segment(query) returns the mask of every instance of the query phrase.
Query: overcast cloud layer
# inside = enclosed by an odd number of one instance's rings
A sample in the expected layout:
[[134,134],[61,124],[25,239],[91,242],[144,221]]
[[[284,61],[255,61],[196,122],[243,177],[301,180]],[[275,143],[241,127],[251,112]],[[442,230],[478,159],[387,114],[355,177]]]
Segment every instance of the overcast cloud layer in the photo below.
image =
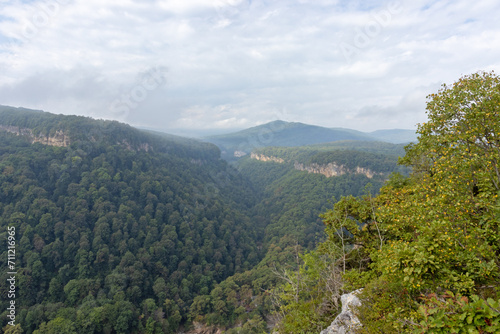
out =
[[389,128],[415,128],[416,123],[425,122],[425,95],[437,91],[442,83],[452,83],[463,75],[479,70],[500,70],[500,2],[496,0],[408,0],[391,2],[338,0],[105,0],[0,0],[0,104],[40,109],[57,113],[82,115],[123,121],[134,125],[166,130],[175,128],[196,129],[218,128],[223,129],[245,128],[278,119],[332,127],[344,127],[367,131]]

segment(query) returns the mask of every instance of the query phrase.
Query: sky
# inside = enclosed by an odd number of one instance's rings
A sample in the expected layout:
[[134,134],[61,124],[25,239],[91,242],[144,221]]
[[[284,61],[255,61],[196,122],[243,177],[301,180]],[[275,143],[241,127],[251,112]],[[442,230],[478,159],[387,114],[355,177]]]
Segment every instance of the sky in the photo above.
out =
[[396,128],[415,129],[417,124],[426,121],[426,96],[439,90],[442,84],[451,84],[465,75],[480,71],[500,70],[500,2],[496,0],[403,0],[399,1],[357,0],[46,0],[0,0],[0,104],[44,110],[55,113],[83,115],[101,119],[113,119],[136,126],[165,131],[226,131],[247,128],[279,119],[329,127],[342,127],[365,131]]

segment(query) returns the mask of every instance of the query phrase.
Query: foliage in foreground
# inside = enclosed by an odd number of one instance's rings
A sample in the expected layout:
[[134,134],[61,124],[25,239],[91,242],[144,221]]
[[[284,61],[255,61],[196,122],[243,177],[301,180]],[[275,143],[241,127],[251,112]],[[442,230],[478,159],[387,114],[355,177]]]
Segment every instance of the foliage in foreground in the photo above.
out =
[[278,287],[272,292],[274,305],[278,311],[275,315],[279,321],[275,331],[282,333],[318,333],[331,322],[330,314],[337,312],[340,308],[340,291],[342,275],[339,265],[338,249],[328,249],[326,243],[319,245],[317,250],[301,255],[297,254],[297,264],[301,263],[296,270],[284,269],[274,272],[287,283]]
[[[376,197],[344,198],[323,216],[329,243],[339,246],[342,250],[339,266],[345,271],[343,288],[347,291],[364,287],[362,295],[363,305],[358,311],[363,326],[362,333],[492,333],[500,331],[499,287],[500,265],[500,165],[500,78],[493,73],[480,72],[462,78],[451,86],[445,86],[436,94],[430,95],[427,107],[429,121],[418,126],[419,142],[406,148],[406,156],[399,162],[414,169],[410,177],[393,176]],[[287,320],[285,316],[280,328],[287,328]],[[281,332],[292,333],[293,328]]]

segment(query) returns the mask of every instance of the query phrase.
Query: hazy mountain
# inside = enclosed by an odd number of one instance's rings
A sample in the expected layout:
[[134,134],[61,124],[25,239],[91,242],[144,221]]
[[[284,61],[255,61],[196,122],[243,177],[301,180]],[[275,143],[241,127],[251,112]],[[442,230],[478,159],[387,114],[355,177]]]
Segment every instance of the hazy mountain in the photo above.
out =
[[222,150],[222,157],[229,159],[246,155],[256,148],[274,146],[292,147],[323,143],[346,140],[375,140],[373,137],[358,131],[336,128],[334,129],[294,122],[274,121],[269,123],[233,133],[215,136],[205,137],[204,140],[215,144]]
[[210,136],[203,138],[208,142],[216,144],[222,150],[222,157],[228,160],[233,160],[248,154],[257,148],[274,146],[291,147],[319,144],[350,140],[361,141],[382,141],[390,143],[407,143],[416,140],[416,136],[415,131],[398,129],[390,130],[379,130],[368,133],[350,129],[338,128],[329,128],[311,125],[295,122],[273,121],[273,122],[228,134],[214,136]]

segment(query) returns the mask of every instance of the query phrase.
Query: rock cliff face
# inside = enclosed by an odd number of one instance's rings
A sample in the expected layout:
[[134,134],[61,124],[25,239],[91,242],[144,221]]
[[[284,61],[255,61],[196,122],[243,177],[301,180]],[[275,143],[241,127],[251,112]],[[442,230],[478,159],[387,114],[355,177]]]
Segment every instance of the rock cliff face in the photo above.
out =
[[238,151],[235,151],[233,155],[235,156],[233,157],[238,157],[236,158],[242,157],[247,155],[247,153],[242,151],[236,150]]
[[271,161],[280,163],[284,163],[285,162],[282,158],[272,157],[273,156],[269,157],[264,155],[253,153],[251,153],[251,158],[254,159],[261,161]]
[[51,146],[64,147],[66,147],[70,145],[70,139],[63,131],[59,130],[52,136],[43,136],[33,137],[32,140],[33,143],[37,142],[43,144]]
[[295,161],[294,167],[296,170],[305,171],[312,173],[322,174],[328,177],[343,175],[349,172],[349,170],[340,164],[340,166],[335,163],[330,163],[326,165],[321,165],[314,163],[310,165],[306,165],[296,162]]
[[33,136],[32,131],[31,129],[26,128],[22,128],[14,126],[10,126],[0,125],[0,130],[16,134],[16,135],[20,135]]
[[[54,134],[49,136],[41,135],[35,135],[32,129],[13,126],[0,125],[0,131],[4,131],[15,134],[19,136],[24,136],[28,138],[32,143],[40,143],[45,145],[61,147],[68,147],[71,143],[70,136],[69,138],[68,134],[61,130],[57,130]],[[125,139],[116,143],[120,145],[131,151],[144,151],[148,152],[154,149],[152,147],[149,143],[143,143],[138,145],[134,147]],[[89,139],[93,142],[96,142],[96,138],[92,137]]]
[[[302,171],[306,171],[310,173],[315,173],[325,175],[326,177],[330,177],[343,175],[348,173],[361,174],[365,175],[369,178],[373,178],[376,173],[367,168],[359,167],[359,166],[352,170],[349,169],[343,165],[337,165],[335,162],[329,163],[326,165],[321,165],[314,163],[309,165],[305,165],[301,163],[295,162],[293,167],[297,170]],[[283,163],[286,161],[284,159],[270,156],[266,156],[261,154],[251,153],[251,158],[261,161],[271,161],[279,163]]]
[[320,332],[320,334],[352,334],[356,333],[357,328],[361,327],[361,323],[353,311],[353,307],[354,308],[361,305],[361,302],[357,296],[357,295],[362,290],[360,289],[347,294],[341,296],[342,307],[342,311],[334,320],[328,328]]
[[32,143],[36,143],[37,142],[46,145],[62,147],[66,147],[70,145],[70,138],[61,130],[56,131],[54,135],[50,136],[45,136],[41,135],[37,136],[34,135],[32,130],[28,128],[24,128],[13,126],[8,126],[0,125],[0,130],[8,132],[13,133],[19,136],[19,135],[26,136],[30,138]]
[[374,178],[372,177],[378,173],[376,173],[367,168],[365,168],[357,166],[355,170],[355,173],[358,174],[363,174],[365,175],[369,178]]

